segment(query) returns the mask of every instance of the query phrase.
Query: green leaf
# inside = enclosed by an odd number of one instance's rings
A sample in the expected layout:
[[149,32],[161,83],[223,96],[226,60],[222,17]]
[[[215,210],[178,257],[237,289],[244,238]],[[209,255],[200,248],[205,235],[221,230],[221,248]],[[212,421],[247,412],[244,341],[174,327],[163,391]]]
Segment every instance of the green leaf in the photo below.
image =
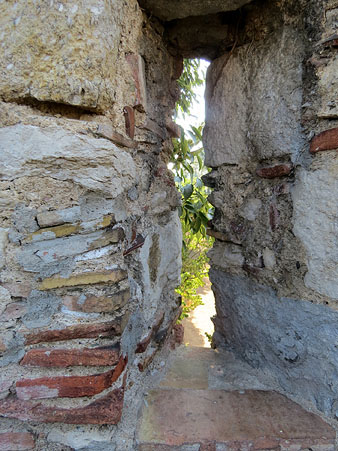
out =
[[192,194],[194,189],[192,184],[188,184],[183,187],[183,195],[185,200],[189,199],[190,198]]

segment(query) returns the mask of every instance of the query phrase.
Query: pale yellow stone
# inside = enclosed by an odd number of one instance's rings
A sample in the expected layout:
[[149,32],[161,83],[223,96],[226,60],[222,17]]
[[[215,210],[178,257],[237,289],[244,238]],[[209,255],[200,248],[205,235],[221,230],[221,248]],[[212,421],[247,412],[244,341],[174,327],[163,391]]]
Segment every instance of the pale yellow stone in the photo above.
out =
[[[54,234],[54,236],[49,238],[57,238],[64,237],[87,230],[80,222],[75,224],[64,224],[56,226],[39,229],[39,230],[29,235],[23,242],[26,243],[34,241],[39,241],[39,236],[47,233]],[[107,215],[103,217],[102,221],[98,222],[93,228],[94,230],[99,229],[105,228],[111,225],[113,219],[112,215]],[[120,233],[117,229],[110,234],[110,239],[114,242],[118,240]]]
[[33,99],[63,103],[100,111],[106,110],[114,102],[115,71],[120,33],[118,22],[122,2],[118,0],[108,2],[101,0],[86,0],[86,2],[57,2],[26,0],[15,1],[11,0],[0,3],[0,80],[0,94],[5,100],[22,99]]
[[101,273],[86,273],[72,276],[68,278],[45,278],[39,286],[39,290],[48,290],[58,288],[75,286],[84,285],[88,285],[102,283],[116,283],[126,278],[127,278],[127,272],[123,270],[114,270],[116,271]]

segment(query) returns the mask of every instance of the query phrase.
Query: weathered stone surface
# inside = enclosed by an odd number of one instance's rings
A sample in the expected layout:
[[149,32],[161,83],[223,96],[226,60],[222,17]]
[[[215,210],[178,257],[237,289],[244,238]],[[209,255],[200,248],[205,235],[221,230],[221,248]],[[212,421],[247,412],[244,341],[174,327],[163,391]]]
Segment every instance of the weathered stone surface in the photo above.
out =
[[274,166],[268,167],[264,167],[257,170],[256,172],[258,176],[264,178],[271,179],[284,176],[289,175],[292,169],[292,165],[288,164],[280,164]]
[[164,313],[160,313],[155,320],[155,321],[148,334],[144,337],[141,340],[137,345],[137,347],[135,351],[135,353],[141,353],[145,352],[155,334],[157,333],[164,319]]
[[329,119],[338,119],[338,102],[336,93],[338,89],[338,83],[336,75],[338,71],[338,55],[335,55],[327,61],[327,64],[321,66],[317,69],[318,71],[319,80],[318,84],[321,100],[321,107],[318,113],[318,117]]
[[[88,189],[108,192],[110,196],[117,196],[135,184],[136,174],[135,164],[129,154],[107,140],[94,138],[84,135],[77,135],[57,127],[41,128],[34,126],[20,124],[0,129],[0,161],[1,169],[0,180],[11,180],[16,177],[40,175],[41,171],[48,172],[49,176],[61,180],[72,180],[77,184],[81,185]],[[35,165],[39,159],[40,163]]]
[[0,314],[2,314],[5,310],[8,304],[10,304],[12,301],[9,291],[4,287],[2,286],[0,286]]
[[48,326],[51,322],[54,314],[58,311],[61,304],[61,298],[50,293],[46,293],[38,290],[33,290],[27,299],[27,313],[23,316],[22,321],[27,328],[31,328]]
[[225,269],[231,267],[242,267],[245,261],[243,255],[241,246],[232,243],[228,243],[222,242],[217,241],[212,249],[208,253],[211,263],[217,266],[221,267]]
[[8,230],[3,228],[0,228],[0,270],[5,264],[5,248],[8,241]]
[[28,283],[18,281],[16,282],[8,282],[2,283],[2,287],[6,289],[10,294],[11,296],[16,297],[27,297],[31,293],[32,289],[31,285]]
[[63,304],[70,310],[79,312],[94,313],[101,313],[112,312],[122,307],[127,304],[130,299],[130,291],[131,290],[127,289],[115,294],[108,296],[103,296],[99,297],[95,296],[87,296],[83,294],[78,297],[74,296],[66,296],[63,301]]
[[28,350],[20,364],[25,366],[34,367],[51,367],[66,368],[72,366],[113,366],[119,361],[119,345],[110,349],[91,348],[73,349],[49,349],[51,348],[36,349]]
[[35,448],[35,442],[34,438],[32,434],[27,432],[6,432],[4,433],[0,433],[0,448],[4,451],[19,451],[30,450]]
[[323,162],[316,167],[316,170],[308,171],[301,169],[298,174],[297,182],[292,192],[294,205],[293,230],[296,236],[300,239],[306,250],[308,271],[305,277],[305,285],[314,290],[333,299],[338,299],[338,270],[337,263],[338,241],[338,207],[337,203],[338,191],[337,175],[338,171],[338,157],[334,156],[328,161]]
[[111,386],[119,377],[125,368],[128,359],[121,357],[115,369],[109,371],[105,373],[87,376],[44,377],[36,379],[23,379],[16,382],[16,391],[17,397],[21,400],[40,399],[47,398],[68,397],[72,398],[88,396],[93,396],[100,393]]
[[27,310],[26,304],[22,302],[14,302],[9,304],[8,304],[6,308],[1,317],[2,322],[3,321],[8,321],[12,319],[16,319],[21,317],[24,316]]
[[329,150],[338,149],[338,128],[334,128],[325,131],[314,137],[311,142],[310,147],[310,152],[312,153],[316,153],[322,151]]
[[231,11],[238,9],[244,5],[249,3],[253,0],[207,0],[202,2],[199,0],[140,0],[139,2],[141,6],[162,20],[167,21],[184,18],[190,16],[201,16],[220,12]]
[[1,5],[1,28],[4,34],[12,36],[6,47],[1,48],[1,71],[0,94],[5,100],[28,100],[49,101],[68,104],[90,109],[106,110],[114,100],[116,58],[120,39],[120,31],[118,13],[121,9],[119,2],[108,4],[91,0],[83,4],[50,4],[33,5],[28,1],[21,1],[20,5],[12,4]]
[[[263,159],[290,155],[293,160],[305,145],[300,122],[301,116],[303,43],[299,36],[291,27],[284,26],[284,28],[276,32],[264,41],[264,45],[244,45],[230,55],[225,55],[213,61],[207,71],[206,110],[206,124],[203,135],[203,141],[206,153],[205,164],[211,167],[217,167],[223,164],[239,164],[253,152],[256,158]],[[294,48],[294,52],[290,52],[290,48]]]
[[114,270],[114,271],[99,273],[87,273],[75,275],[68,278],[60,278],[56,277],[52,278],[47,278],[43,280],[39,287],[40,290],[47,290],[64,287],[72,287],[82,285],[89,285],[103,283],[116,283],[127,278],[127,272],[123,270]]
[[[36,241],[24,245],[19,253],[17,258],[22,267],[27,271],[34,272],[40,272],[44,275],[48,275],[49,270],[52,271],[50,275],[60,271],[62,267],[62,260],[76,256],[80,254],[106,246],[110,244],[118,243],[124,235],[120,229],[114,229],[112,230],[103,230],[81,235],[79,234],[57,238],[53,238],[55,232],[48,232],[47,239],[43,239],[43,235],[38,235],[36,239],[42,239],[42,241]],[[61,267],[56,266],[58,262],[61,262]],[[69,231],[68,226],[60,226],[65,228]],[[69,232],[74,233],[74,230]]]
[[83,324],[71,326],[64,329],[55,330],[39,331],[27,334],[25,337],[25,344],[30,345],[45,342],[50,342],[68,340],[79,338],[94,338],[99,336],[102,337],[113,337],[120,334],[122,332],[120,322],[118,321],[110,321],[106,322],[93,324]]
[[120,420],[122,413],[124,393],[124,389],[120,388],[112,391],[107,395],[83,407],[67,409],[52,407],[47,407],[37,403],[19,400],[15,396],[0,402],[0,416],[8,418],[15,418],[24,421],[29,421],[47,423],[84,424],[117,424]]
[[54,428],[48,435],[48,441],[50,442],[61,443],[68,446],[73,450],[82,451],[92,450],[99,451],[118,451],[115,446],[115,445],[110,442],[109,443],[111,435],[101,430],[96,431],[92,428],[88,431],[83,429],[79,430],[74,428],[75,430],[66,431],[62,431],[58,428]]
[[304,301],[277,297],[274,290],[243,277],[228,274],[211,268],[210,275],[216,300],[217,318],[215,324],[215,328],[218,335],[217,344],[232,349],[251,365],[271,371],[285,391],[313,403],[320,410],[331,416],[336,415],[331,410],[332,404],[338,393],[337,379],[338,363],[338,350],[333,346],[327,346],[327,343],[335,343],[338,338],[337,324],[338,313],[327,306],[317,305]]
[[79,206],[75,206],[64,210],[48,211],[37,214],[37,222],[41,228],[48,227],[56,226],[67,223],[73,223],[78,222],[81,218],[81,210]]
[[127,138],[114,130],[112,125],[110,124],[99,124],[96,131],[97,135],[110,140],[117,145],[124,146],[122,147],[134,148],[136,147],[136,143],[132,140]]

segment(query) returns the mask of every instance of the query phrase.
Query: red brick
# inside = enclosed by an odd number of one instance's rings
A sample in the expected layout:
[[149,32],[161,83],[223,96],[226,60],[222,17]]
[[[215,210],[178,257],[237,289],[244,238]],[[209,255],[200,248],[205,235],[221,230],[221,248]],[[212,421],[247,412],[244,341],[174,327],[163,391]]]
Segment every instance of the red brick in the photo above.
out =
[[35,443],[33,435],[27,432],[8,432],[4,433],[0,433],[0,449],[6,451],[14,451],[29,450],[34,449]]
[[142,112],[146,111],[147,102],[146,97],[146,85],[145,74],[144,61],[141,55],[135,54],[126,55],[126,59],[131,69],[136,89],[136,97],[134,106]]
[[338,149],[338,127],[328,130],[327,130],[319,134],[312,139],[310,146],[310,151],[311,153],[315,153],[321,151]]
[[20,364],[22,365],[34,367],[62,367],[64,368],[72,366],[111,366],[116,364],[119,359],[119,345],[111,349],[90,348],[76,349],[53,349],[45,348],[28,350]]
[[126,132],[128,136],[132,139],[134,139],[135,129],[135,113],[133,108],[129,106],[125,106],[123,110],[125,121]]
[[133,252],[135,250],[143,246],[145,239],[142,235],[138,234],[133,242],[132,241],[131,247],[130,247],[126,250],[123,252],[123,256],[126,256]]
[[124,388],[119,388],[112,391],[107,395],[83,407],[68,409],[53,407],[48,407],[36,402],[24,401],[20,400],[14,396],[0,402],[0,416],[18,419],[22,421],[29,421],[47,423],[51,423],[55,422],[69,424],[117,424],[120,420],[123,406],[124,392]]
[[278,177],[286,176],[290,174],[293,168],[294,167],[290,164],[279,164],[274,166],[261,168],[256,171],[256,173],[259,177],[266,178],[270,179]]
[[278,228],[279,224],[279,218],[280,220],[279,212],[276,205],[273,202],[270,206],[269,215],[270,226],[272,231],[274,231]]
[[44,377],[36,379],[24,379],[16,382],[16,389],[17,397],[22,400],[50,398],[63,397],[69,397],[71,398],[89,396],[93,396],[100,393],[111,386],[118,378],[124,370],[127,363],[127,358],[121,357],[119,362],[115,369],[101,374],[86,376],[72,376],[50,377]]
[[51,342],[67,340],[79,338],[87,338],[106,337],[111,338],[121,334],[122,331],[120,323],[116,321],[112,321],[108,322],[91,324],[85,324],[70,326],[64,329],[39,331],[27,334],[26,333],[25,340],[26,345],[30,345],[45,342]]

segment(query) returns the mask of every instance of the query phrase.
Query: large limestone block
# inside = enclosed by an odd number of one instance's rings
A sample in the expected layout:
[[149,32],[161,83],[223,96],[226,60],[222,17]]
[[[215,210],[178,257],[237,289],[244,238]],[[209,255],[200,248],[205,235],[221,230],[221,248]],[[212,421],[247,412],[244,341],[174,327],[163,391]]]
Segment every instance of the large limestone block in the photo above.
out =
[[249,3],[253,0],[139,0],[140,5],[162,20],[167,21],[184,18],[190,16],[199,16],[213,14],[220,12],[231,11],[238,9],[244,5]]
[[116,61],[120,35],[119,22],[122,1],[86,0],[71,2],[22,0],[19,2],[11,0],[0,3],[0,96],[6,100],[24,100],[36,99],[40,101],[53,101],[96,110],[105,110],[114,99]]
[[206,123],[203,140],[206,154],[206,166],[217,167],[223,164],[238,164],[245,159],[253,158],[261,160],[288,155],[294,160],[305,145],[301,130],[302,80],[303,46],[301,38],[297,32],[289,26],[285,26],[263,42],[243,46],[228,57],[226,55],[212,62],[208,70],[206,96],[207,100]]
[[34,126],[20,124],[13,126],[0,128],[0,180],[12,180],[19,177],[46,176],[60,180],[69,180],[90,190],[105,192],[114,198],[134,186],[137,179],[135,164],[131,156],[126,152],[107,140],[94,138],[84,135],[77,135],[57,127],[41,128]]
[[305,278],[305,285],[321,294],[328,296],[334,299],[338,299],[338,205],[338,157],[333,155],[329,163],[324,161],[315,171],[307,171],[303,169],[299,172],[296,185],[293,191],[294,213],[294,224],[293,231],[303,244],[306,250],[308,259],[308,271]]

